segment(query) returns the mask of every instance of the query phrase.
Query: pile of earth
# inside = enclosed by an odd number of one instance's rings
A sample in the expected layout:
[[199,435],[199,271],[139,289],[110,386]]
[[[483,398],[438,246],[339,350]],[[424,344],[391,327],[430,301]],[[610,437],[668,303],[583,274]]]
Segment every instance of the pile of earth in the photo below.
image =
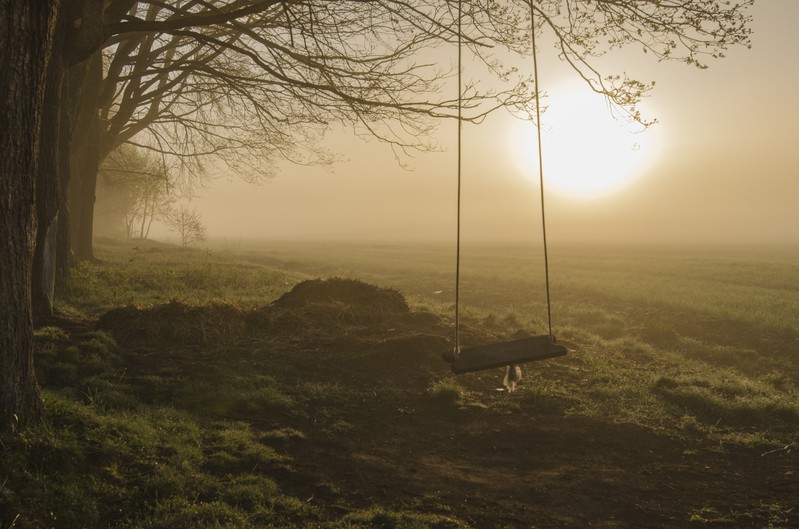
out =
[[289,291],[276,300],[271,306],[281,308],[304,308],[315,305],[336,304],[348,304],[358,310],[373,312],[378,317],[388,315],[392,316],[410,312],[409,306],[400,292],[392,289],[379,287],[357,280],[340,278],[330,278],[328,279],[316,279],[300,282]]
[[147,307],[130,305],[109,310],[98,319],[97,328],[110,331],[119,344],[138,345],[170,345],[215,344],[239,338],[247,332],[247,311],[228,303],[216,303],[200,306],[193,306],[174,300],[165,304]]
[[129,306],[112,309],[101,316],[97,324],[98,328],[111,331],[118,343],[136,345],[184,345],[225,343],[247,336],[263,334],[285,336],[314,334],[341,335],[364,329],[377,334],[384,330],[397,328],[418,332],[436,332],[446,328],[440,318],[430,313],[411,311],[404,297],[396,290],[374,286],[355,279],[332,278],[308,280],[300,283],[271,304],[252,310],[246,310],[231,304],[223,303],[195,306],[173,301],[166,304],[148,307]]

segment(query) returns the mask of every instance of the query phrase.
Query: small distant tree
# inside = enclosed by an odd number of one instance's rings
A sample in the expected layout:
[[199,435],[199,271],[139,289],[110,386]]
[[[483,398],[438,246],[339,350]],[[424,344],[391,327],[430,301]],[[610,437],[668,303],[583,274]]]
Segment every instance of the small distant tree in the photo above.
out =
[[165,222],[171,229],[179,234],[183,246],[187,246],[193,242],[205,240],[206,231],[200,215],[194,208],[190,209],[187,206],[183,205],[168,213],[164,218]]
[[141,179],[133,189],[133,202],[131,208],[126,211],[126,228],[129,238],[137,237],[141,239],[148,238],[153,221],[157,219],[166,218],[170,215],[170,207],[176,198],[169,193],[168,182],[161,178],[149,178]]
[[159,158],[148,155],[135,147],[128,145],[122,145],[107,157],[100,170],[101,177],[98,181],[98,206],[95,213],[95,224],[101,218],[124,225],[124,233],[127,238],[148,238],[152,223],[156,220],[163,220],[168,216],[177,197],[174,192],[174,186],[169,186],[168,169]]

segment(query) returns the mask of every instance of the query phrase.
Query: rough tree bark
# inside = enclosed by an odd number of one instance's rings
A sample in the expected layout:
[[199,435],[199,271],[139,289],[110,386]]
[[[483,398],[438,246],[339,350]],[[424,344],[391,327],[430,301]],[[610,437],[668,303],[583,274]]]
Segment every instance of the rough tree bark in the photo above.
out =
[[65,288],[68,284],[71,261],[70,226],[70,212],[67,206],[68,202],[68,192],[71,176],[72,140],[76,126],[82,90],[90,60],[85,60],[66,69],[61,95],[62,103],[59,138],[59,194],[61,201],[57,222],[57,231],[55,251],[55,288]]
[[72,151],[70,159],[70,179],[68,185],[68,206],[70,218],[70,234],[72,257],[77,262],[94,259],[92,239],[95,196],[97,180],[101,158],[100,146],[104,125],[97,111],[102,81],[102,72],[103,68],[101,52],[96,52],[88,62],[78,105],[79,110],[72,140]]
[[[119,9],[126,10],[132,2],[128,0],[118,0],[102,2],[86,2],[79,0],[63,0],[70,6],[67,28],[71,28],[65,43],[66,62],[71,71],[77,69],[73,77],[68,77],[65,87],[65,97],[69,104],[70,120],[73,125],[67,136],[61,140],[66,158],[65,165],[69,168],[62,179],[62,185],[68,188],[63,210],[67,210],[70,223],[70,244],[72,255],[60,256],[64,259],[78,261],[94,259],[91,240],[93,235],[93,209],[97,175],[99,168],[98,139],[102,126],[97,114],[97,102],[102,81],[102,73],[103,9],[112,3]],[[77,205],[91,203],[91,208],[77,207]],[[79,197],[80,201],[73,205],[74,199]]]
[[[71,170],[70,159],[72,142],[87,66],[92,61],[85,57],[101,42],[101,3],[86,4],[80,0],[62,0],[59,12],[59,20],[53,42],[54,52],[48,66],[45,100],[41,124],[40,140],[41,144],[39,169],[37,177],[36,198],[38,226],[33,265],[32,290],[32,302],[34,321],[41,321],[53,315],[53,301],[56,273],[60,266],[60,279],[67,278],[70,255],[67,245],[58,246],[58,239],[65,231],[58,228],[60,224],[68,225],[69,220],[66,202]],[[67,250],[59,254],[59,248]]]
[[37,225],[35,203],[39,158],[41,122],[43,113],[47,72],[60,0],[1,0],[0,5],[0,71],[4,72],[5,81],[0,86],[0,161],[0,239],[5,243],[0,258],[0,428],[7,428],[18,422],[28,422],[40,416],[43,410],[33,366],[33,329],[31,303],[32,264]]
[[[36,204],[37,230],[32,270],[31,299],[34,322],[42,321],[53,315],[53,302],[55,275],[55,249],[57,230],[57,220],[61,202],[59,178],[60,161],[64,154],[60,152],[60,136],[62,111],[61,96],[65,69],[62,54],[53,54],[50,59],[47,71],[46,84],[39,136],[40,147],[36,187]],[[63,39],[63,21],[57,25],[54,43],[60,43]]]

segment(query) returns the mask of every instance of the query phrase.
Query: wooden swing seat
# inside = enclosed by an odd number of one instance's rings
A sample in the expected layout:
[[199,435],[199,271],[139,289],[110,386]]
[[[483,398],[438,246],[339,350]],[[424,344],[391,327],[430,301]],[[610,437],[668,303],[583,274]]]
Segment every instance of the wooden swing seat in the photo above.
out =
[[478,346],[462,349],[457,357],[451,353],[444,355],[445,359],[452,364],[451,369],[456,374],[472,372],[551,358],[566,355],[567,349],[563,346],[557,344],[547,335],[519,339],[507,342]]
[[461,2],[458,2],[458,28],[457,32],[458,50],[458,85],[457,112],[458,124],[457,147],[457,202],[455,288],[455,326],[456,350],[444,354],[444,360],[450,363],[452,371],[456,374],[461,374],[562,356],[567,353],[566,348],[555,343],[552,333],[552,325],[546,223],[544,203],[544,181],[539,92],[539,81],[535,29],[535,9],[531,0],[530,6],[532,46],[535,86],[534,95],[535,99],[538,160],[539,165],[540,199],[544,257],[544,265],[547,305],[548,335],[536,336],[505,342],[460,349],[459,344],[459,309],[461,242],[461,193],[462,171],[462,102],[463,88],[461,80],[462,65],[461,60],[462,41],[461,20],[462,16]]

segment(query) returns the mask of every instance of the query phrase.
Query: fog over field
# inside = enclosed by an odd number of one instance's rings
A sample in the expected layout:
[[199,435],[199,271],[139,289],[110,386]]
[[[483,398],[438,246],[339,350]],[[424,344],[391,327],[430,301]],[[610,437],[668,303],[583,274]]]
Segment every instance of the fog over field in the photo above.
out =
[[[795,65],[795,44],[792,25],[799,15],[799,2],[758,2],[753,9],[753,49],[732,49],[725,60],[709,60],[710,68],[705,71],[679,64],[658,63],[646,55],[631,52],[620,69],[657,85],[642,107],[643,113],[660,121],[643,134],[627,134],[626,144],[605,146],[602,126],[616,126],[601,98],[594,100],[584,122],[565,127],[554,113],[560,99],[568,104],[592,96],[552,58],[543,60],[540,73],[552,114],[542,120],[550,135],[544,138],[548,225],[553,242],[623,242],[799,244],[799,161],[795,154],[795,123],[799,122],[799,103],[793,94],[799,75]],[[330,167],[303,167],[281,162],[274,178],[259,187],[246,184],[221,169],[208,173],[215,178],[192,203],[201,211],[210,238],[399,241],[448,241],[454,239],[456,187],[456,126],[451,120],[441,123],[434,138],[443,150],[402,159],[410,169],[401,169],[387,145],[354,137],[348,130],[334,129],[324,143],[343,160]],[[519,122],[502,112],[477,125],[464,126],[463,239],[498,241],[540,238],[537,173],[520,165]],[[590,179],[615,169],[622,159],[639,151],[645,160],[634,167],[629,183],[588,197],[557,190],[558,171],[585,171]],[[454,62],[454,50],[439,50],[441,64]],[[593,162],[591,157],[596,149],[619,152]],[[584,159],[583,166],[563,166],[568,158]],[[154,237],[162,239],[175,236],[156,228]]]

